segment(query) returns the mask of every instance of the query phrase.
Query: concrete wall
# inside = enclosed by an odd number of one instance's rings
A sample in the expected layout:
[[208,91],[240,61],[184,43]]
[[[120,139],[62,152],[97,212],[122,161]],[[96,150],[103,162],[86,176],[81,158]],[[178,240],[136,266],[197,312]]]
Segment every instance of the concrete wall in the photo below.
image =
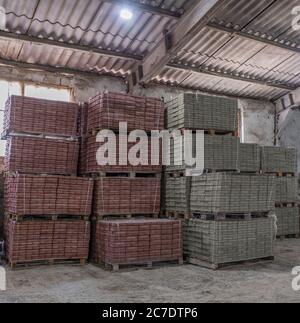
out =
[[[85,75],[67,76],[56,73],[37,71],[31,71],[23,69],[7,67],[0,67],[0,77],[14,81],[34,82],[39,85],[58,86],[63,86],[72,89],[73,97],[76,102],[80,102],[87,101],[89,97],[93,96],[99,92],[106,90],[121,92],[126,92],[127,87],[124,81],[120,78],[103,76],[99,77]],[[243,117],[243,125],[244,131],[243,142],[256,143],[263,145],[273,145],[274,140],[275,122],[275,111],[274,107],[271,103],[254,100],[239,99],[239,104]],[[153,85],[146,88],[139,87],[133,94],[164,98],[166,101],[187,90],[180,88]]]
[[248,143],[256,143],[265,146],[274,146],[275,129],[276,119],[275,106],[271,103],[266,101],[248,100],[244,100],[240,99],[239,102],[239,107],[241,108],[243,117],[243,142]]

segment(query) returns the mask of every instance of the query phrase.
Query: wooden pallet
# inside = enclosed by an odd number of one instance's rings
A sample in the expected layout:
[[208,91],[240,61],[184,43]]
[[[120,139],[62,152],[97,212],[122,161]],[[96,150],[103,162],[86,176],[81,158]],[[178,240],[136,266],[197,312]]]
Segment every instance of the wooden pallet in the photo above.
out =
[[[201,130],[202,131],[203,131],[205,135],[221,136],[230,135],[234,137],[239,137],[238,131],[220,130],[211,129],[207,129],[205,130]],[[199,129],[189,129],[184,128],[180,129],[175,129],[178,130],[181,132],[182,135],[185,131],[189,131],[193,133],[196,133],[196,131],[199,131]]]
[[79,258],[77,259],[49,259],[39,260],[29,261],[9,262],[9,265],[12,270],[19,269],[32,268],[42,266],[66,265],[78,265],[82,266],[86,265],[88,259],[84,258]]
[[177,259],[165,261],[143,261],[118,263],[118,264],[114,263],[114,264],[106,262],[104,262],[98,259],[99,260],[93,260],[93,264],[94,263],[100,266],[106,270],[117,272],[121,270],[132,270],[136,269],[143,268],[151,269],[159,267],[164,267],[174,265],[183,265],[184,263],[183,259],[182,257]]
[[279,235],[278,234],[277,239],[280,239],[282,241],[286,239],[298,239],[300,238],[300,234],[299,233],[297,234],[283,235]]
[[286,172],[265,172],[265,174],[276,175],[278,177],[295,177],[296,175],[296,173]]
[[210,269],[216,270],[228,267],[236,266],[241,265],[245,265],[253,263],[256,263],[264,261],[274,261],[275,257],[273,256],[269,256],[271,257],[259,258],[251,260],[240,261],[227,263],[221,264],[214,264],[210,262],[201,260],[196,258],[188,257],[186,259],[187,262],[193,265],[194,265]]
[[275,203],[276,208],[292,208],[297,207],[298,204],[295,202],[291,203]]
[[219,221],[230,220],[250,220],[254,218],[263,218],[268,216],[270,212],[263,212],[243,213],[236,214],[222,213],[211,214],[207,213],[201,213],[193,212],[191,217],[203,220]]
[[53,174],[37,173],[33,173],[15,172],[5,171],[4,173],[4,177],[15,177],[19,175],[37,176],[40,177],[53,177],[57,176],[64,177],[71,177],[78,178],[78,175],[76,173],[68,174]]
[[154,213],[150,214],[116,214],[94,215],[92,218],[93,221],[98,220],[98,221],[109,220],[128,219],[158,219],[159,217],[159,213]]
[[90,173],[83,175],[86,177],[90,177],[94,179],[104,178],[109,177],[107,178],[116,177],[135,178],[161,178],[161,173],[149,172],[100,172],[96,173]]
[[5,213],[6,218],[19,222],[28,221],[89,221],[90,217],[89,216],[77,215],[72,216],[62,215],[17,215],[9,213]]
[[16,132],[9,130],[4,130],[1,135],[1,139],[3,140],[7,140],[10,136],[24,136],[36,138],[49,139],[53,139],[69,141],[78,141],[78,140],[77,136],[71,136],[59,135],[55,133],[49,133],[29,132]]
[[191,216],[189,212],[172,211],[165,211],[164,214],[167,218],[172,219],[186,220],[191,218]]
[[[93,137],[98,135],[99,132],[103,130],[104,129],[100,127],[97,129],[88,129],[87,131],[87,135],[89,135]],[[120,129],[109,129],[114,132],[115,135],[119,135],[120,133]],[[151,130],[143,130],[146,134],[149,138],[150,137],[152,133]],[[132,131],[133,130],[128,130],[127,133],[128,136]],[[151,129],[155,131],[159,129]],[[158,130],[161,131],[163,130]]]

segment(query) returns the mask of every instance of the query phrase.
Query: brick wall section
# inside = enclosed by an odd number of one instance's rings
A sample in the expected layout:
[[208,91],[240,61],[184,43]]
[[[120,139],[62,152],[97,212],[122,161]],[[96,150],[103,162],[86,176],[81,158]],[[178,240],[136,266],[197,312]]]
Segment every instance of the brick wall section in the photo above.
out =
[[127,122],[129,131],[138,129],[147,131],[164,129],[164,105],[163,101],[159,99],[135,96],[119,93],[105,92],[90,99],[89,103],[87,124],[88,130],[95,130],[104,129],[119,130],[119,122]]
[[5,180],[5,193],[6,199],[5,208],[7,212],[16,215],[76,215],[89,216],[91,213],[92,201],[93,183],[93,179],[84,178],[57,176],[16,175],[18,176],[8,176]]
[[57,101],[44,100],[26,97],[15,96],[11,96],[7,102],[5,109],[4,128],[8,133],[13,132],[35,133],[40,134],[49,134],[57,136],[62,136],[73,137],[77,136],[77,123],[79,115],[79,107],[77,104]]
[[93,214],[98,215],[112,215],[141,214],[159,214],[160,210],[160,202],[161,180],[160,178],[144,178],[108,177],[106,178],[101,178],[95,181],[94,199],[93,208]]
[[131,220],[129,221],[102,221],[93,223],[92,254],[95,261],[110,264],[136,264],[141,263],[179,260],[182,256],[182,244],[181,221],[174,220]]
[[7,142],[5,160],[5,170],[10,172],[52,174],[60,174],[62,175],[77,174],[77,168],[79,149],[79,143],[76,141],[58,140],[32,137],[10,137]]

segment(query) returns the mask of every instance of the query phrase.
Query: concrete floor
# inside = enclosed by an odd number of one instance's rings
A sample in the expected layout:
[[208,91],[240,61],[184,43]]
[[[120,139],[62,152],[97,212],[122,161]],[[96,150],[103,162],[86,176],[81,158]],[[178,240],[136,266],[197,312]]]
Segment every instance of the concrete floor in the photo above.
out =
[[218,271],[213,271],[189,265],[168,267],[148,270],[143,269],[116,273],[110,273],[92,265],[88,265],[84,267],[68,266],[42,267],[38,268],[13,271],[8,270],[8,290],[0,293],[0,303],[13,302],[17,303],[26,302],[141,302],[187,302],[300,302],[300,292],[293,292],[291,285],[293,277],[291,273],[294,266],[300,266],[300,238],[291,240],[277,241],[276,250],[276,261],[272,263],[258,263],[229,268]]

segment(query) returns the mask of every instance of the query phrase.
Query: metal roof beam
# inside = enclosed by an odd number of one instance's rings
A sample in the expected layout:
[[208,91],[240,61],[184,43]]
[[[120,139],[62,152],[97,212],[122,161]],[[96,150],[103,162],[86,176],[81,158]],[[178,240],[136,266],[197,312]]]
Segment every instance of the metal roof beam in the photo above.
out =
[[294,47],[281,42],[278,42],[274,40],[262,37],[252,34],[247,33],[242,31],[240,31],[221,25],[214,23],[208,23],[208,27],[212,29],[214,29],[218,31],[224,32],[233,36],[235,36],[251,40],[265,44],[281,48],[290,51],[294,53],[300,53],[300,48]]
[[181,14],[177,12],[164,9],[150,5],[131,0],[103,0],[106,2],[125,7],[130,8],[133,10],[137,10],[153,14],[167,17],[175,19],[179,19],[181,16]]
[[0,65],[24,69],[42,71],[58,74],[73,75],[81,75],[86,77],[97,76],[103,76],[103,75],[115,77],[111,74],[107,73],[100,73],[92,71],[88,71],[88,72],[80,70],[62,67],[56,67],[45,65],[28,63],[10,60],[8,60],[0,58]]
[[202,28],[212,19],[218,10],[222,8],[226,0],[196,0],[179,20],[172,30],[166,32],[163,38],[145,58],[141,64],[137,64],[133,70],[132,73],[128,79],[129,91],[132,91],[133,87],[140,83],[141,84],[149,83],[154,77],[160,73],[164,66],[170,62],[173,57],[176,56],[177,52],[196,36]]
[[129,54],[116,51],[109,50],[92,47],[62,42],[54,40],[21,34],[18,34],[10,32],[0,31],[0,39],[9,40],[16,40],[21,41],[28,42],[40,45],[48,45],[65,49],[68,49],[82,52],[91,53],[89,54],[95,53],[104,56],[129,60],[136,61],[140,61],[144,57],[137,55]]
[[240,76],[232,73],[224,73],[217,71],[206,69],[193,67],[176,63],[171,63],[166,66],[175,69],[186,71],[188,71],[196,73],[209,75],[223,78],[227,78],[250,83],[277,88],[282,90],[292,91],[296,89],[298,87],[292,85],[276,83],[275,82],[266,80],[249,78]]

